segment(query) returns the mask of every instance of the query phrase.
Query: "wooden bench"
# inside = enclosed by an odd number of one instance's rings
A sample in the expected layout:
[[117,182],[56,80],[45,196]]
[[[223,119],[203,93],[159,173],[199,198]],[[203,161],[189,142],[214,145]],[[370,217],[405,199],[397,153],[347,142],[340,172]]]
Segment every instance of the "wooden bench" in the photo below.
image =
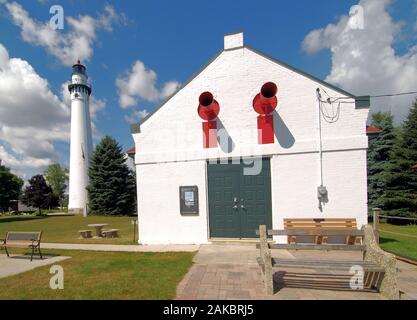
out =
[[0,245],[0,247],[5,249],[7,256],[9,256],[8,248],[14,247],[15,248],[27,248],[31,249],[31,262],[33,259],[33,255],[36,249],[37,249],[41,259],[43,259],[40,247],[41,241],[42,232],[7,232],[6,237]]
[[80,238],[86,239],[87,238],[92,238],[92,230],[79,230],[80,236]]
[[[356,219],[348,218],[319,218],[315,219],[307,218],[303,219],[297,218],[299,219],[284,219],[284,230],[298,230],[302,229],[307,230],[320,230],[325,229],[326,231],[335,230],[357,230],[357,226]],[[297,235],[293,234],[288,235],[288,244],[301,243],[314,243],[318,245],[330,243],[349,244],[361,244],[362,239],[360,235],[351,234],[343,235],[339,234],[335,233],[326,235],[316,234],[317,235],[301,234]]]
[[[260,250],[260,256],[257,261],[261,267],[263,276],[266,294],[274,294],[273,279],[273,266],[286,269],[295,268],[319,270],[323,269],[332,270],[353,271],[352,267],[363,270],[363,291],[379,291],[391,299],[397,296],[395,257],[384,252],[377,246],[371,226],[358,230],[350,226],[356,224],[349,224],[344,229],[342,220],[333,222],[324,227],[325,221],[310,221],[313,219],[287,219],[288,223],[285,230],[266,230],[266,225],[261,225],[257,233],[260,237],[260,242],[258,246]],[[364,260],[350,261],[291,259],[279,259],[271,256],[271,249],[302,250],[332,250],[363,251]],[[284,244],[268,243],[268,236],[286,236],[290,243]],[[321,274],[313,274],[309,278],[320,278]],[[300,281],[298,277],[293,283],[300,285]],[[346,222],[350,219],[342,219]],[[355,275],[351,273],[350,278]]]
[[103,229],[102,232],[102,236],[108,238],[115,238],[120,236],[118,234],[119,230],[119,229]]

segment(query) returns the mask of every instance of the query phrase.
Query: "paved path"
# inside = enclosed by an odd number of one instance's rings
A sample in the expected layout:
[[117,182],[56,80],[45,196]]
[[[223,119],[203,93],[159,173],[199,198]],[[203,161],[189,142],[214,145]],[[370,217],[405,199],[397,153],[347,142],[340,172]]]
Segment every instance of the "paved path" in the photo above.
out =
[[[313,270],[304,269],[281,270],[274,275],[277,292],[272,296],[265,296],[260,271],[256,259],[258,252],[254,244],[248,245],[236,245],[215,244],[211,245],[202,245],[194,260],[194,264],[177,288],[177,299],[251,299],[298,300],[302,299],[321,300],[333,299],[376,300],[384,299],[378,293],[327,290],[319,290],[307,288],[294,288],[288,287],[294,272],[301,272],[307,278],[312,278],[319,281],[335,277],[336,273],[329,270],[325,276],[319,275]],[[286,258],[301,257],[308,259],[316,259],[361,260],[361,252],[324,252],[303,251],[291,252],[284,250],[273,250],[273,256]],[[417,267],[399,262],[399,287],[409,293],[417,289]],[[337,274],[338,279],[344,277]],[[412,298],[410,294],[407,298]]]
[[399,270],[398,281],[398,286],[400,290],[404,292],[404,295],[402,295],[402,299],[406,300],[410,299],[413,300],[417,300],[417,266],[407,263],[401,261],[397,261],[397,266]]
[[198,245],[122,245],[100,244],[77,244],[55,243],[42,243],[41,246],[42,249],[53,249],[76,250],[105,251],[124,252],[193,252],[198,250],[200,246]]
[[30,255],[23,255],[11,254],[9,259],[6,254],[0,254],[0,278],[6,277],[28,271],[39,267],[56,263],[70,258],[65,256],[43,256],[44,259],[41,260],[38,256],[34,256],[33,261],[30,261]]

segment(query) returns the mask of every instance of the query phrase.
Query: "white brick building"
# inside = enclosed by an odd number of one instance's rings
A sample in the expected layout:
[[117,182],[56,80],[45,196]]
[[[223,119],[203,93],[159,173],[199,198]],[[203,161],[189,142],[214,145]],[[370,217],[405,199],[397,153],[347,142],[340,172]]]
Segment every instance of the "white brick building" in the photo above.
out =
[[[276,229],[283,228],[283,219],[301,217],[322,218],[329,217],[356,218],[359,226],[367,223],[367,190],[366,151],[368,142],[366,134],[366,121],[369,109],[369,101],[364,97],[357,97],[261,53],[243,44],[243,33],[225,35],[223,50],[218,54],[188,82],[139,124],[131,126],[136,150],[135,160],[138,190],[139,241],[143,244],[172,243],[206,243],[215,238],[255,238],[255,230],[260,223],[265,223]],[[253,107],[253,101],[263,85],[268,82],[276,83],[278,103],[276,110],[271,114],[273,121],[273,132],[272,143],[261,144],[258,140],[258,116]],[[202,124],[204,120],[198,115],[199,98],[202,92],[211,92],[221,109],[215,121],[218,145],[210,148],[205,148]],[[319,118],[319,102],[316,89],[320,89],[321,99],[345,97],[330,104],[320,103],[324,114]],[[327,198],[320,208],[316,189],[322,184],[327,190]],[[253,176],[256,169],[250,169],[253,159],[259,159],[252,165],[256,168],[262,163],[262,170]],[[217,160],[227,161],[234,158],[235,164],[212,164]],[[184,211],[180,203],[180,187],[187,187],[182,194]],[[327,121],[331,115],[339,115],[332,123]]]

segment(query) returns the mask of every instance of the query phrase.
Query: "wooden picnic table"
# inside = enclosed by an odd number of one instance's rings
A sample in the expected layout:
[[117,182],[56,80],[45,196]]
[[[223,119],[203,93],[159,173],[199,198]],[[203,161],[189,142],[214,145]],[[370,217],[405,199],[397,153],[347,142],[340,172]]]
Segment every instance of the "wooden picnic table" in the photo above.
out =
[[103,227],[107,226],[109,224],[90,224],[87,226],[94,227],[96,230],[96,237],[102,237],[102,231]]

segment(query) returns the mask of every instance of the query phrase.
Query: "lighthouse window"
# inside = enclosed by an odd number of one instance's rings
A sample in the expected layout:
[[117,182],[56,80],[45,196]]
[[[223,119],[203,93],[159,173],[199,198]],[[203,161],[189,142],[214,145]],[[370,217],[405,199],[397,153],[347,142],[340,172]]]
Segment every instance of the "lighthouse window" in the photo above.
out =
[[79,64],[73,66],[73,74],[85,74],[85,68],[81,65],[77,65]]

